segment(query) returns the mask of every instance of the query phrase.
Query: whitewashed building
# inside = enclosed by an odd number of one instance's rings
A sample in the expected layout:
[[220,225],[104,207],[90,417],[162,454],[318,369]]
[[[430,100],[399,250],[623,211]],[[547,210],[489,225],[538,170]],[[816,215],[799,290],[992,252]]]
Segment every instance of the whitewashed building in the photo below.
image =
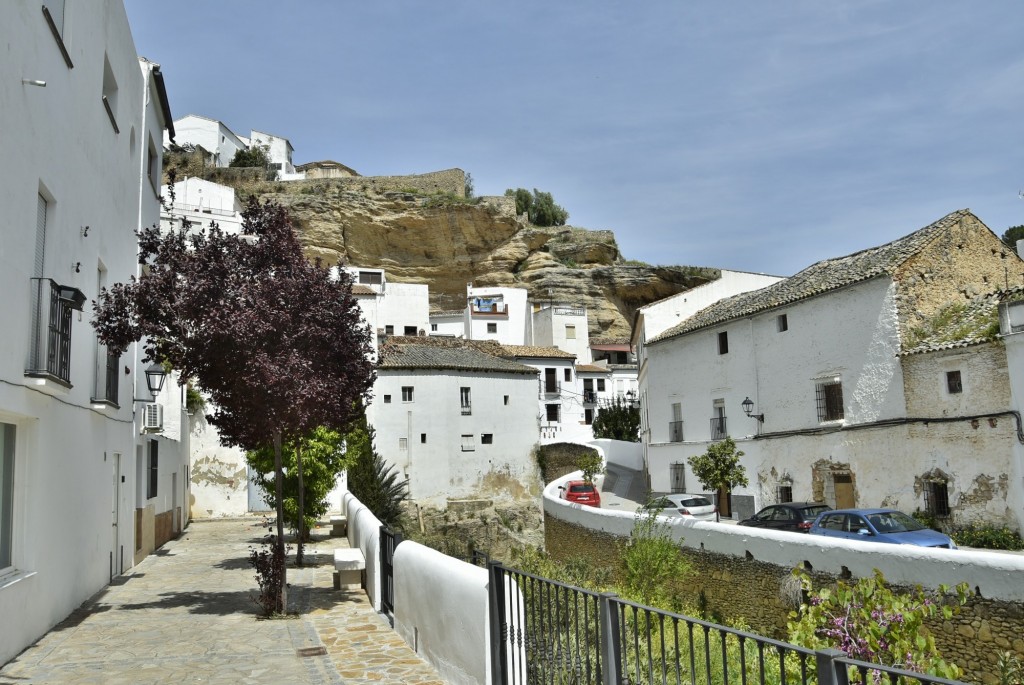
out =
[[[551,303],[540,306],[532,315],[532,338],[527,340],[527,344],[543,347],[555,347],[575,356],[578,364],[587,364],[591,362],[591,342],[589,336],[587,311],[585,307],[573,305]],[[519,342],[511,344],[524,344]]]
[[[235,193],[234,188],[197,178],[186,178],[173,184],[174,202],[161,208],[161,227],[166,230],[170,229],[173,221],[176,228],[180,226],[180,219],[187,219],[196,230],[207,229],[215,222],[226,233],[240,233],[242,221],[242,206]],[[170,203],[171,188],[165,185],[160,189],[166,202]]]
[[[238,151],[248,149],[248,141],[241,138],[221,121],[196,114],[189,114],[173,122],[175,133],[174,140],[179,145],[193,145],[200,146],[213,154],[214,165],[218,167],[228,167]],[[164,146],[168,146],[171,138],[165,135]]]
[[418,503],[442,507],[451,499],[505,496],[520,498],[528,494],[529,485],[537,482],[537,467],[532,452],[537,440],[537,369],[501,357],[501,347],[444,338],[396,338],[383,342],[373,397],[366,416],[376,432],[376,452],[408,479],[410,498]]
[[304,178],[305,174],[297,174],[293,161],[294,148],[287,138],[251,129],[248,145],[263,148],[266,152],[270,169],[277,171],[279,175],[279,180],[292,180]]
[[[0,203],[7,219],[1,228],[0,283],[5,294],[0,306],[8,333],[2,338],[0,360],[0,617],[0,663],[7,662],[129,566],[149,539],[158,539],[155,519],[172,524],[187,501],[187,455],[179,443],[160,437],[168,445],[151,461],[136,398],[148,399],[134,348],[117,357],[108,355],[89,324],[99,289],[137,274],[137,247],[132,230],[157,223],[163,130],[173,131],[160,66],[138,59],[122,3],[82,0],[41,4],[0,3],[0,33],[6,48],[0,69],[0,159],[17,161],[0,170]],[[146,511],[152,512],[153,525],[146,531]]]
[[[760,289],[719,300],[647,341],[642,362],[644,441],[651,488],[656,491],[699,489],[685,460],[728,435],[736,439],[751,485],[721,499],[722,512],[743,516],[764,505],[791,498],[821,500],[833,506],[893,506],[908,512],[931,509],[955,523],[981,519],[1020,525],[1019,418],[1014,418],[1007,380],[997,364],[981,359],[1002,346],[945,347],[958,339],[955,331],[936,338],[946,322],[962,317],[974,299],[1002,282],[1021,283],[1024,263],[969,211],[963,209],[889,244],[816,263],[792,277]],[[930,487],[941,479],[945,488]]]

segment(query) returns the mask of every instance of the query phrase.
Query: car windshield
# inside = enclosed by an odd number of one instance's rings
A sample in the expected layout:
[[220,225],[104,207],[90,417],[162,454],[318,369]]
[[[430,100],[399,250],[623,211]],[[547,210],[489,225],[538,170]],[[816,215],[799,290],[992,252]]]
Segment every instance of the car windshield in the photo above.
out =
[[812,520],[817,518],[821,513],[829,510],[830,508],[826,505],[807,507],[801,510],[801,515],[804,520]]
[[570,486],[569,492],[574,493],[592,493],[594,489],[593,485],[589,484],[575,484]]
[[874,513],[867,516],[869,521],[879,533],[895,533],[915,531],[924,529],[926,527],[910,516],[898,511]]
[[711,506],[711,502],[707,498],[701,497],[694,497],[680,500],[680,506],[687,507],[698,507]]

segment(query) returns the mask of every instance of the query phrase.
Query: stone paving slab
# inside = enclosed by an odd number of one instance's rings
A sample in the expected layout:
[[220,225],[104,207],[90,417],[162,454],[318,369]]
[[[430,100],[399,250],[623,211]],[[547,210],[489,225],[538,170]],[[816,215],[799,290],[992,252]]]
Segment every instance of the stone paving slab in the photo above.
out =
[[[260,519],[194,522],[180,539],[171,542],[104,589],[0,671],[0,685],[39,683],[153,685],[192,683],[262,685],[296,683],[343,685],[410,683],[416,685],[441,685],[442,681],[432,667],[416,654],[373,609],[363,590],[334,591],[330,551],[348,544],[344,538],[324,538],[309,547],[308,564],[301,568],[288,567],[289,607],[298,615],[282,619],[264,619],[250,597],[256,590],[253,571],[248,562],[249,547],[258,544],[267,528]],[[298,649],[324,647],[325,655],[300,658]]]

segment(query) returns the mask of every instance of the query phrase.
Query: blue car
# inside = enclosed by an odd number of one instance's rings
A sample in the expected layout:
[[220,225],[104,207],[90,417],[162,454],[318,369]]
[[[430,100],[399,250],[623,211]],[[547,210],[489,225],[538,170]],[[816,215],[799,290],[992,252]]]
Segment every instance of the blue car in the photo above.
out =
[[877,509],[853,509],[828,511],[821,514],[811,526],[808,534],[885,543],[906,544],[935,548],[957,549],[955,543],[946,535],[926,527],[912,517],[897,510],[881,508]]

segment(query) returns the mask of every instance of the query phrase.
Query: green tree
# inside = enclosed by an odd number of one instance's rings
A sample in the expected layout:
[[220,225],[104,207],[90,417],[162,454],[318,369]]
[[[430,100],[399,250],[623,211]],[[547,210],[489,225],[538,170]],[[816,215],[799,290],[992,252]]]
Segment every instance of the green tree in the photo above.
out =
[[565,225],[569,215],[566,210],[554,202],[552,194],[534,189],[532,195],[527,189],[520,188],[516,189],[506,189],[505,195],[516,199],[516,211],[519,215],[526,213],[529,221],[536,226],[558,226]]
[[616,397],[611,404],[600,408],[593,422],[593,430],[595,438],[602,438],[633,442],[639,442],[640,415],[639,408],[634,406],[632,402]]
[[[343,435],[339,432],[318,426],[311,433],[297,441],[292,440],[283,444],[283,463],[285,474],[283,481],[283,509],[287,523],[297,535],[298,541],[308,541],[311,528],[329,509],[328,495],[335,485],[338,476],[351,466],[356,456],[344,449]],[[270,446],[245,453],[247,462],[257,474],[255,481],[265,495],[267,502],[276,509],[277,505],[274,476],[274,451]],[[303,489],[304,513],[301,529],[299,523],[299,487],[297,467],[297,450],[301,455],[303,462]]]
[[889,588],[881,572],[876,569],[872,578],[860,578],[854,583],[839,581],[834,589],[825,587],[814,592],[810,578],[806,573],[798,572],[802,589],[811,599],[796,612],[791,613],[788,628],[789,641],[812,649],[837,648],[851,658],[893,666],[916,672],[952,679],[960,678],[960,668],[942,659],[931,633],[923,628],[926,618],[940,615],[947,620],[966,602],[968,587],[964,582],[955,588],[955,598],[949,595],[949,588],[941,585],[936,593],[926,592],[919,585],[907,594],[896,593]]
[[583,480],[587,482],[592,482],[595,476],[599,474],[604,473],[605,469],[603,461],[598,452],[593,449],[587,449],[576,458],[576,467],[583,472]]
[[406,482],[395,468],[387,465],[373,447],[374,429],[368,426],[364,415],[354,421],[345,437],[347,451],[353,454],[354,463],[348,470],[348,489],[358,499],[383,523],[391,527],[399,526],[402,504],[409,496]]
[[466,173],[464,183],[464,197],[471,200],[474,196],[475,189],[474,188],[474,181],[472,176],[470,173]]
[[241,167],[246,168],[253,167],[266,168],[269,163],[269,157],[266,148],[262,146],[255,145],[250,147],[237,150],[228,167]]
[[1015,250],[1017,240],[1024,239],[1024,225],[1019,225],[1008,228],[1001,237],[1002,242],[1011,249]]
[[[740,457],[744,456],[744,452],[738,451],[732,438],[728,437],[723,440],[710,445],[704,454],[689,457],[688,462],[695,476],[708,492],[721,492],[734,486],[748,486],[748,480],[744,468],[740,463]],[[716,507],[716,520],[719,520],[718,512]]]

